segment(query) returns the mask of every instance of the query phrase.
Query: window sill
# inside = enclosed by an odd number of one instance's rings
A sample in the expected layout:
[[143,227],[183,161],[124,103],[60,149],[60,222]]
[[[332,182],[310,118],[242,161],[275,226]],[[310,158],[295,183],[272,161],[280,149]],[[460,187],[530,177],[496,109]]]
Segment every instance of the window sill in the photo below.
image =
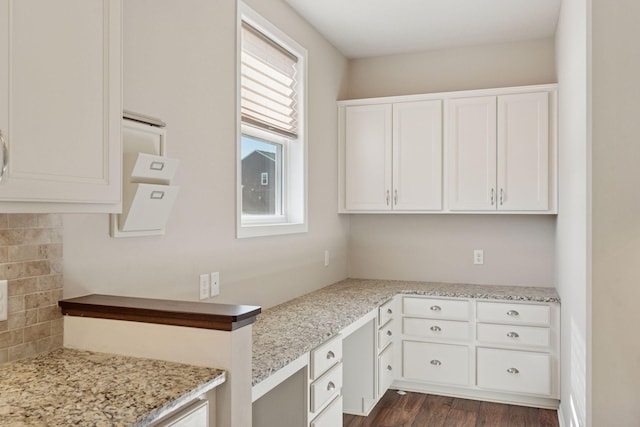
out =
[[268,236],[286,235],[289,234],[306,233],[308,230],[308,225],[305,223],[282,223],[278,224],[274,223],[268,224],[242,224],[237,227],[237,238],[246,238]]

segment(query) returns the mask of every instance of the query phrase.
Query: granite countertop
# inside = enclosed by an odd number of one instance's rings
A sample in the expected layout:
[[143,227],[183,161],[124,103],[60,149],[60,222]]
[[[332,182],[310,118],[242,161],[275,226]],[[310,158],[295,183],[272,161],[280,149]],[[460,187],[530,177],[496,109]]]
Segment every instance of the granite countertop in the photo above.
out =
[[555,288],[512,286],[457,284],[378,280],[348,279],[265,310],[253,325],[253,346],[252,385],[256,385],[299,357],[338,333],[343,329],[397,294],[409,294],[439,297],[450,297],[532,302],[561,303]]
[[227,374],[222,370],[154,360],[75,350],[63,348],[31,358],[9,364],[0,368],[0,425],[23,426],[145,426],[158,419],[177,407],[188,402],[225,381]]

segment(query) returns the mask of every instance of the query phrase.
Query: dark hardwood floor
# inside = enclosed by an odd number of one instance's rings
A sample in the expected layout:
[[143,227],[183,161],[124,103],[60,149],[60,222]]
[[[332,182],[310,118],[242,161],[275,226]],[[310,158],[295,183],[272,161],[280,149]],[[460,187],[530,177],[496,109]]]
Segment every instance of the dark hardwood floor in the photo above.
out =
[[395,390],[389,390],[372,411],[368,417],[353,416],[344,414],[342,427],[482,427],[558,427],[557,412],[553,410],[539,409],[512,405],[508,405],[417,393],[408,393],[404,396],[398,395]]

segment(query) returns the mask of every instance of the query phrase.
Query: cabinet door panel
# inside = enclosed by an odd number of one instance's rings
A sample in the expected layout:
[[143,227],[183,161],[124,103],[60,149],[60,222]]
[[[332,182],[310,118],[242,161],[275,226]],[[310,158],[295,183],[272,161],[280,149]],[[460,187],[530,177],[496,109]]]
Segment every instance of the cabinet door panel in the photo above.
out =
[[5,137],[9,154],[9,163],[5,178],[0,185],[0,200],[31,201],[120,203],[120,195],[121,89],[120,29],[121,5],[120,0],[1,0],[0,7],[8,22],[0,34],[2,69],[0,73],[0,101],[4,104],[0,113],[0,127]]
[[391,162],[392,148],[391,144],[392,108],[390,104],[383,105],[355,106],[346,108],[346,141],[345,160],[346,210],[391,210]]
[[393,105],[393,188],[394,210],[442,210],[441,188],[442,184],[442,105],[440,100],[431,101],[398,103]]
[[549,201],[548,190],[549,168],[549,101],[547,92],[507,95],[498,97],[498,174],[498,210],[547,210]]
[[496,210],[496,196],[495,192],[496,180],[496,97],[484,97],[453,99],[449,101],[448,132],[448,147],[449,209],[454,210]]

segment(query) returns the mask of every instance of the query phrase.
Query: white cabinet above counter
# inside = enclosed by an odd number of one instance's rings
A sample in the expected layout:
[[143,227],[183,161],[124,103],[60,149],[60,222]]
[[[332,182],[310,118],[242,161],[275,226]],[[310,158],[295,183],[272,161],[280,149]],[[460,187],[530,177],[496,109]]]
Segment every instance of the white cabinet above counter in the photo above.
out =
[[121,40],[122,0],[92,0],[68,2],[0,0],[0,164],[0,211],[5,212],[118,212],[121,208],[121,191],[122,45]]
[[339,213],[446,213],[557,214],[557,84],[338,101],[339,129],[338,142],[339,162]]

